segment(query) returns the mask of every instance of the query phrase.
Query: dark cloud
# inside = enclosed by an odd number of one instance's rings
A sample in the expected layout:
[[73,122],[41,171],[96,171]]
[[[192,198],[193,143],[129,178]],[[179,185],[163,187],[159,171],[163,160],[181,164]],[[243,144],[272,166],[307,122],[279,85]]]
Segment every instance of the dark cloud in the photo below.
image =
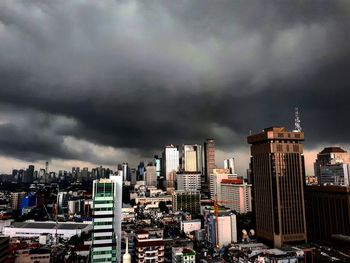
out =
[[165,144],[173,143],[200,142],[208,137],[215,137],[219,147],[225,151],[246,147],[245,136],[251,131],[255,132],[272,125],[293,126],[293,108],[297,104],[301,111],[302,123],[307,136],[306,147],[313,148],[325,143],[349,143],[347,115],[349,111],[349,77],[347,71],[350,61],[349,38],[350,4],[346,1],[146,1],[62,1],[58,3],[51,1],[1,1],[0,6],[0,103],[5,113],[0,120],[0,154],[28,160],[41,160],[53,158],[86,160],[91,162],[112,163],[113,152],[104,159],[98,152],[112,146],[117,158],[150,156]]

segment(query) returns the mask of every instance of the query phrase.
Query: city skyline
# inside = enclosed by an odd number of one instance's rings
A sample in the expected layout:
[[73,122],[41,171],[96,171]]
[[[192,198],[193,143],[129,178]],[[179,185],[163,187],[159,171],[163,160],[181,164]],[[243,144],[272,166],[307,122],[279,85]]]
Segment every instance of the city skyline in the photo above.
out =
[[293,128],[294,107],[298,105],[306,140],[304,144],[307,174],[313,175],[313,164],[319,151],[328,146],[339,146],[349,151],[350,142],[347,133],[350,128],[346,120],[349,107],[346,99],[349,95],[347,67],[350,61],[350,55],[347,43],[350,2],[305,3],[265,1],[225,1],[215,4],[210,1],[172,2],[163,1],[145,4],[137,1],[124,1],[84,2],[66,1],[62,4],[49,1],[4,1],[0,4],[0,173],[9,173],[13,168],[26,167],[30,164],[43,167],[48,159],[53,170],[66,169],[77,166],[90,168],[102,165],[112,167],[125,161],[135,167],[140,160],[147,160],[160,153],[164,145],[202,144],[206,138],[214,138],[218,167],[223,166],[224,159],[234,156],[238,173],[243,175],[248,167],[250,153],[245,139],[249,132],[256,133],[269,126],[283,126],[288,129]]

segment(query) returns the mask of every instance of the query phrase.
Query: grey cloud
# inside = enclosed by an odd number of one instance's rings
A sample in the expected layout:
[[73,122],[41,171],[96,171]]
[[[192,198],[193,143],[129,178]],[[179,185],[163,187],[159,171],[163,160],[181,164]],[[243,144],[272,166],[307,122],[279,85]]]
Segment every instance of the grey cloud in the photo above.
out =
[[[345,1],[306,2],[301,1],[75,1],[0,1],[0,105],[12,105],[6,123],[0,126],[2,154],[22,158],[50,158],[75,159],[103,162],[97,154],[87,154],[89,146],[86,151],[69,149],[64,145],[67,137],[89,142],[97,146],[111,146],[132,155],[138,152],[140,157],[150,156],[165,144],[187,142],[200,142],[208,137],[215,137],[220,148],[224,150],[247,147],[245,139],[250,129],[254,132],[271,125],[293,126],[293,106],[299,105],[307,138],[306,147],[316,147],[321,143],[349,143],[347,118],[349,107],[347,101],[349,94],[347,69],[350,63],[349,42],[349,24],[350,4]],[[35,112],[27,115],[20,112],[27,110]],[[20,132],[30,126],[27,133]],[[42,116],[34,121],[33,116]]]

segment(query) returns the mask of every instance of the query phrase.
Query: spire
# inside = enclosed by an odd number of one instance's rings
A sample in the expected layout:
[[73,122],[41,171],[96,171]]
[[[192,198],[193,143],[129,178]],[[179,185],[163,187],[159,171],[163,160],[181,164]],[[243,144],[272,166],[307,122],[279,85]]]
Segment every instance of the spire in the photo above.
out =
[[299,112],[298,107],[295,107],[295,126],[294,131],[296,132],[300,132],[302,131],[301,122],[299,116]]
[[131,256],[128,251],[128,238],[127,233],[125,238],[126,242],[126,247],[125,254],[123,256],[123,263],[131,263]]

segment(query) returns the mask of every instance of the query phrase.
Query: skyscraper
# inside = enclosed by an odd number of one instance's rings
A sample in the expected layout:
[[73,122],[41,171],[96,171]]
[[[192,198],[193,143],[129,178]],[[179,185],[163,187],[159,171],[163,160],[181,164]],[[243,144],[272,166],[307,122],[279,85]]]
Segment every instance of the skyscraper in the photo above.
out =
[[234,174],[235,172],[235,162],[233,156],[232,158],[226,159],[224,161],[224,167],[225,169],[229,169],[231,174]]
[[317,158],[314,164],[315,175],[317,178],[319,184],[342,185],[349,186],[350,176],[350,156],[348,152],[339,147],[327,147],[322,150],[317,156]]
[[210,180],[210,176],[213,172],[214,171],[212,170],[216,168],[215,161],[215,143],[213,139],[207,139],[205,143],[204,144],[204,157],[205,173],[204,182],[207,186],[209,184]]
[[115,176],[111,175],[109,179],[104,179],[94,180],[93,185],[93,229],[92,240],[91,261],[92,263],[99,262],[119,262],[121,257],[120,253],[121,251],[121,218],[122,196],[122,176]]
[[162,158],[158,157],[158,155],[155,155],[154,158],[154,162],[156,167],[156,171],[157,177],[158,178],[162,176],[161,171],[162,173],[161,169],[162,165]]
[[201,173],[199,172],[178,172],[177,175],[177,190],[194,191],[199,190],[200,192],[201,188]]
[[157,186],[157,176],[156,167],[153,163],[149,163],[146,168],[146,169],[144,173],[145,176],[144,180],[146,181],[146,185],[149,186]]
[[188,172],[201,172],[201,174],[203,169],[202,156],[202,146],[200,145],[195,144],[193,145],[182,145],[182,162],[181,166],[182,170]]
[[254,135],[248,136],[247,140],[251,145],[251,165],[253,177],[256,225],[257,237],[272,242],[275,247],[281,247],[284,243],[306,241],[306,229],[304,199],[304,181],[305,176],[304,165],[303,150],[301,142],[304,140],[304,133],[299,131],[288,132],[283,127],[271,127],[258,134]]
[[165,185],[163,185],[167,188],[174,188],[175,186],[176,174],[179,170],[179,152],[178,147],[171,145],[170,146],[166,146],[163,151],[163,159],[162,157],[163,163],[163,174],[165,177]]

